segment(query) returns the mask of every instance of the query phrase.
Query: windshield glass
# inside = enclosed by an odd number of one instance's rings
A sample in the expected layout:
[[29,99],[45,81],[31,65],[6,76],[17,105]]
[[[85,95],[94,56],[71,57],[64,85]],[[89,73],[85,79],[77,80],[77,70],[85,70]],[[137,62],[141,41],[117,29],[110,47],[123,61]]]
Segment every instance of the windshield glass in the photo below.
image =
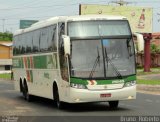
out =
[[[70,57],[71,61],[71,77],[77,77],[86,78],[90,78],[90,76],[92,76],[91,78],[104,78],[117,77],[117,72],[122,76],[126,76],[130,75],[135,74],[135,62],[134,57],[133,55],[129,55],[129,51],[127,47],[127,39],[100,39],[98,40],[73,40],[72,43],[72,52]],[[133,49],[133,44],[132,47]],[[107,53],[104,52],[106,51]]]
[[134,50],[133,41],[131,37],[131,32],[128,23],[129,22],[125,20],[115,21],[111,21],[98,20],[94,21],[83,21],[69,22],[68,25],[68,35],[70,36],[71,42],[70,68],[71,77],[90,78],[115,78],[115,77],[119,78],[122,76],[126,76],[135,74],[135,61]]
[[94,77],[104,77],[104,73],[103,68],[104,66],[102,58],[102,50],[100,40],[75,40],[73,41],[72,42],[72,46],[71,63],[71,75],[74,77],[79,77],[88,78],[95,63],[99,52],[99,56],[100,56],[98,65],[95,70],[94,73]]
[[128,23],[128,21],[126,20],[106,20],[108,21],[104,20],[96,20],[94,21],[82,21],[68,22],[68,33],[70,37],[82,37],[80,38],[87,37],[96,37],[100,35],[101,36],[118,36],[127,35],[131,35],[130,29]]

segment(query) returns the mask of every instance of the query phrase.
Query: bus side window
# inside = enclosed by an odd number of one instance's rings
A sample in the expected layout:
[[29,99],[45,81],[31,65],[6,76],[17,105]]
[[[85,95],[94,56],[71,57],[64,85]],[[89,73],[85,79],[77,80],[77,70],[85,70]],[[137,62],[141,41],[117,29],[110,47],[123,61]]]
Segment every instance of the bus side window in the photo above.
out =
[[40,43],[39,45],[40,39],[40,30],[35,30],[33,33],[33,52],[35,53],[39,51],[39,49]]
[[43,52],[47,51],[48,49],[48,28],[42,28],[41,31],[40,45],[40,51]]
[[17,54],[22,54],[21,50],[22,46],[22,35],[18,35],[17,40],[17,47],[16,45],[17,50]]
[[57,33],[56,26],[58,25],[54,25],[49,27],[48,28],[48,51],[57,51]]
[[63,56],[64,54],[64,48],[62,36],[63,35],[65,34],[65,30],[64,32],[65,28],[65,24],[63,23],[59,23],[59,35],[58,33],[59,37],[59,49]]
[[20,35],[18,40],[20,40],[18,42],[20,43],[19,48],[19,54],[24,54],[25,52],[25,39],[24,35]]
[[57,25],[54,25],[53,28],[53,34],[52,38],[53,46],[53,51],[57,51]]
[[28,34],[27,32],[26,39],[25,43],[26,41],[26,53],[32,53],[32,45],[33,47],[32,42],[32,32],[29,32]]
[[18,44],[20,44],[16,42],[18,42],[18,36],[15,36],[13,39],[13,55],[18,55]]

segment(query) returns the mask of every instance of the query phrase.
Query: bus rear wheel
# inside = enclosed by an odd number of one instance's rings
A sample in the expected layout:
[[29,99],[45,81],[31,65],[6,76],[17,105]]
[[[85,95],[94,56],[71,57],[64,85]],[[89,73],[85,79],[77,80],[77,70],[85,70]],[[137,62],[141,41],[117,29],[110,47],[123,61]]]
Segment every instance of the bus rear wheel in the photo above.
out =
[[24,99],[28,101],[29,103],[31,101],[31,97],[33,97],[29,94],[28,89],[28,87],[26,82],[24,82],[23,87],[23,93]]
[[110,108],[114,109],[118,108],[119,101],[109,101],[109,104]]

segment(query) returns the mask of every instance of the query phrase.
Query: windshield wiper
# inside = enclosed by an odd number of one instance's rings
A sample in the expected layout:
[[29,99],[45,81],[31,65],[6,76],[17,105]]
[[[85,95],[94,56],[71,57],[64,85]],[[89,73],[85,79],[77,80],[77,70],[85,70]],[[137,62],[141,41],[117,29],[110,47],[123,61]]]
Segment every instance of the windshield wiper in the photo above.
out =
[[128,38],[126,41],[128,53],[129,57],[128,58],[132,56],[131,47],[131,45],[129,44],[132,38]]
[[94,72],[96,68],[98,63],[99,63],[99,67],[100,65],[100,57],[98,47],[97,48],[97,54],[98,54],[92,69],[90,73],[89,78],[92,78]]
[[122,78],[122,76],[118,70],[112,62],[110,58],[108,56],[106,48],[105,49],[105,56],[107,64],[107,70],[108,68],[108,62],[111,64],[117,76],[117,78],[123,79]]

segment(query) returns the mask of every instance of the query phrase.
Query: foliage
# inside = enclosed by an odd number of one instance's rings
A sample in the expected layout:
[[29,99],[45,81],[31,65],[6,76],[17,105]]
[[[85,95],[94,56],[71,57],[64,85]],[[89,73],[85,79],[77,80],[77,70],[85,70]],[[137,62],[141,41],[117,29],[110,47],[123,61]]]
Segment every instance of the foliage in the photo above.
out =
[[154,45],[156,44],[151,44],[150,49],[151,49],[151,53],[160,53],[160,46]]
[[0,32],[0,41],[12,41],[13,35],[13,34],[9,32],[5,32],[5,33]]
[[[151,43],[150,48],[152,54],[159,53],[160,53],[160,46],[154,45],[156,44],[152,44]],[[138,52],[138,54],[144,54],[144,51],[140,51],[142,52]],[[136,48],[137,50],[137,47]]]
[[4,74],[0,74],[0,79],[11,79],[11,74],[10,73],[6,73]]
[[150,80],[142,79],[138,79],[137,82],[137,84],[141,84],[152,85],[160,85],[160,81],[158,80]]
[[144,72],[144,68],[143,67],[141,68],[137,68],[137,76],[145,75],[154,74],[160,74],[160,68],[153,68],[149,69],[152,71],[150,72]]

